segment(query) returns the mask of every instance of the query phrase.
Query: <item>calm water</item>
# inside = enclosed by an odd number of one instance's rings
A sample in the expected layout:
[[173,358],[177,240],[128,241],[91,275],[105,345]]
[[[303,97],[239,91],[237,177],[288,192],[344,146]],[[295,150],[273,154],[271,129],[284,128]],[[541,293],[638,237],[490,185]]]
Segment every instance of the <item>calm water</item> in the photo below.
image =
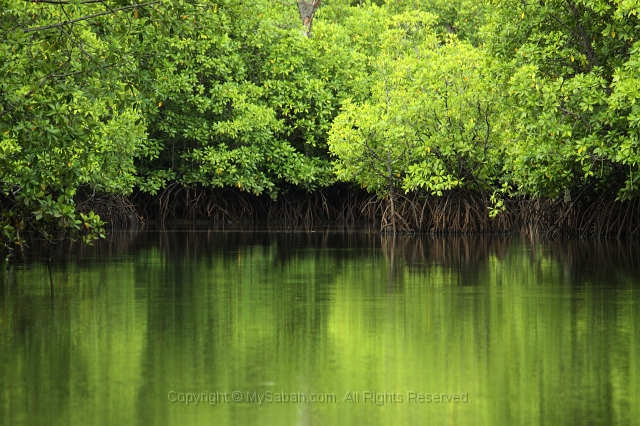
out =
[[0,425],[563,425],[639,425],[640,421],[640,246],[628,243],[578,242],[535,243],[519,238],[415,238],[385,239],[375,234],[327,232],[153,232],[119,233],[94,248],[76,248],[58,254],[49,266],[34,257],[0,277]]

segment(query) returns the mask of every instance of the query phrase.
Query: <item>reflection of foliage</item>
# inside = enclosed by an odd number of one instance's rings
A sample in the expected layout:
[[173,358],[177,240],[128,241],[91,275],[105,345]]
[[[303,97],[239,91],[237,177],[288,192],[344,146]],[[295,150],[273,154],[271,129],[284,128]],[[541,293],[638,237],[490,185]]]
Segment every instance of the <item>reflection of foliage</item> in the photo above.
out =
[[[94,252],[51,265],[55,310],[52,306],[50,276],[45,265],[14,269],[0,280],[13,279],[12,285],[0,284],[0,385],[13,409],[0,411],[0,424],[61,424],[154,424],[173,423],[176,415],[180,424],[254,424],[267,408],[280,424],[296,423],[301,407],[286,404],[202,407],[177,407],[167,403],[167,390],[228,389],[343,393],[357,389],[404,392],[421,388],[434,392],[467,391],[473,404],[447,411],[440,406],[423,407],[437,423],[494,425],[526,423],[534,414],[544,415],[549,424],[579,423],[586,412],[600,417],[603,410],[620,408],[621,415],[635,420],[639,408],[627,401],[636,399],[635,375],[638,368],[638,313],[638,246],[577,241],[547,245],[481,237],[469,239],[406,238],[397,240],[395,269],[389,286],[389,263],[378,235],[315,233],[288,234],[191,232],[187,233],[127,233],[97,244]],[[304,404],[303,408],[321,424],[360,425],[365,407]],[[408,425],[416,417],[404,404],[375,411],[370,425]],[[496,404],[480,404],[481,398],[495,398]],[[611,390],[596,385],[611,380]],[[601,397],[605,405],[591,403]]]

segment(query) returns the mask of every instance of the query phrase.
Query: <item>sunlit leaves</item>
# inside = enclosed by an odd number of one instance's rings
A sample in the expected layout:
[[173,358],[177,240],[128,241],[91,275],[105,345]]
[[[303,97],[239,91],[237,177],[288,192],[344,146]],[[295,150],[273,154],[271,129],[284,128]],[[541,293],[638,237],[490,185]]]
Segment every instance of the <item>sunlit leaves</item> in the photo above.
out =
[[[424,191],[436,195],[462,186],[480,190],[489,187],[496,175],[501,156],[501,146],[496,131],[501,103],[500,80],[494,76],[491,63],[480,50],[468,44],[452,39],[442,43],[427,25],[416,44],[410,41],[414,34],[399,33],[395,24],[386,34],[385,48],[375,63],[377,82],[373,87],[371,100],[360,103],[347,103],[341,115],[336,118],[329,142],[332,152],[336,157],[336,173],[341,180],[354,180],[369,190],[383,194],[389,191],[389,185],[401,187],[406,191]],[[405,14],[392,17],[391,23],[406,19]]]
[[620,200],[637,196],[638,154],[637,113],[637,52],[633,43],[639,36],[635,2],[612,3],[599,0],[586,0],[544,4],[503,0],[495,4],[487,30],[487,39],[491,51],[510,65],[504,69],[512,74],[509,90],[514,111],[513,126],[514,136],[506,157],[505,171],[521,193],[539,196],[560,196],[564,191],[589,189],[617,192]]

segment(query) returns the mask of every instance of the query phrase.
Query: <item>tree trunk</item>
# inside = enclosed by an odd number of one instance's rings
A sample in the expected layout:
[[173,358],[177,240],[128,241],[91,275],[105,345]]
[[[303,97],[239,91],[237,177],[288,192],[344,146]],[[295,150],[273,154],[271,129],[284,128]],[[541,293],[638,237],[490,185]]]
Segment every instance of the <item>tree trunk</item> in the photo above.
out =
[[320,4],[322,0],[297,0],[298,8],[301,20],[303,24],[304,28],[304,36],[309,37],[311,32],[313,19],[316,11]]

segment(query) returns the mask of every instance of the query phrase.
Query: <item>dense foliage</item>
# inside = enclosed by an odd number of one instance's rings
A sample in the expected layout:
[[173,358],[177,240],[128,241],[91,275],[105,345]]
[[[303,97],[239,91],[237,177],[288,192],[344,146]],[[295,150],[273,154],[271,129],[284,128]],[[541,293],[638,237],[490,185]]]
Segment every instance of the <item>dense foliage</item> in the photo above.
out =
[[640,62],[638,8],[635,1],[573,0],[555,1],[505,0],[367,1],[325,0],[304,26],[294,0],[280,2],[225,0],[160,0],[136,4],[121,0],[24,1],[0,0],[0,184],[2,192],[2,242],[6,247],[24,242],[23,234],[36,234],[50,240],[77,236],[89,241],[102,233],[102,219],[77,209],[77,194],[129,194],[135,190],[156,195],[172,184],[203,188],[233,188],[274,198],[293,189],[313,191],[343,180],[374,192],[384,199],[408,193],[438,196],[459,188],[492,196],[498,214],[503,196],[574,198],[586,191],[617,194],[620,201],[637,197],[639,184]]
[[576,192],[592,185],[600,191],[616,191],[621,199],[635,198],[638,193],[638,114],[640,106],[635,104],[640,95],[638,82],[639,58],[636,43],[638,35],[637,3],[625,1],[613,3],[599,0],[567,1],[560,2],[530,2],[502,1],[495,9],[487,28],[487,43],[490,52],[503,62],[510,79],[508,90],[515,113],[511,121],[513,131],[509,138],[505,158],[507,178],[523,193],[556,196],[563,192]]

